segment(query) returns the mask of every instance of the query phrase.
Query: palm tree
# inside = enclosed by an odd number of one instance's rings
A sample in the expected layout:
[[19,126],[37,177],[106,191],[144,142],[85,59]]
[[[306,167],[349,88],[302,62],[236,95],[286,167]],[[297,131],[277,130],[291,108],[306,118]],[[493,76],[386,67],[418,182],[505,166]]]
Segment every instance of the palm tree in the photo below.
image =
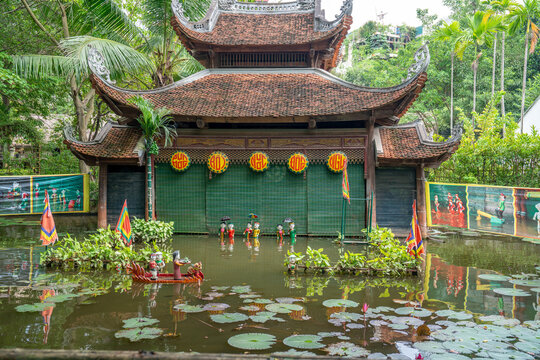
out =
[[451,56],[451,86],[450,91],[451,95],[450,98],[451,102],[450,107],[450,132],[453,128],[454,97],[454,62],[458,40],[462,34],[459,22],[455,21],[450,24],[446,23],[437,30],[435,34],[435,40],[441,41],[450,42],[452,47]]
[[[505,117],[505,100],[504,96],[505,84],[505,50],[506,26],[507,26],[506,21],[509,10],[517,4],[512,0],[499,0],[493,1],[490,4],[493,10],[498,14],[503,15],[503,23],[505,27],[501,32],[502,37],[501,40],[501,65],[500,86],[500,90],[503,94],[501,100],[501,115]],[[492,74],[495,76],[495,69]],[[493,85],[495,78],[493,76]],[[495,66],[495,61],[494,62],[494,68]]]
[[155,140],[156,138],[163,137],[165,141],[165,147],[171,144],[172,135],[176,135],[176,129],[170,125],[171,120],[170,111],[165,108],[155,108],[153,104],[146,99],[140,96],[136,96],[128,100],[139,108],[141,114],[137,119],[140,125],[145,141],[146,167],[147,173],[147,182],[146,195],[148,207],[148,220],[154,220],[153,203],[153,168],[152,155],[157,155],[159,150]]
[[528,55],[534,53],[540,34],[540,29],[533,21],[540,16],[540,4],[538,0],[524,0],[523,5],[517,4],[512,7],[509,14],[510,24],[509,32],[514,35],[519,29],[525,28],[525,48],[523,74],[522,92],[521,113],[520,119],[521,125],[521,133],[523,133],[523,121],[525,105],[527,73]]
[[475,55],[472,66],[474,80],[473,81],[473,107],[472,111],[476,112],[476,99],[477,77],[477,72],[480,59],[483,53],[478,51],[484,45],[491,47],[494,40],[494,36],[498,31],[503,29],[501,17],[495,16],[489,12],[477,11],[474,15],[468,18],[466,26],[458,41],[456,54],[462,59],[464,52],[469,46],[473,46]]

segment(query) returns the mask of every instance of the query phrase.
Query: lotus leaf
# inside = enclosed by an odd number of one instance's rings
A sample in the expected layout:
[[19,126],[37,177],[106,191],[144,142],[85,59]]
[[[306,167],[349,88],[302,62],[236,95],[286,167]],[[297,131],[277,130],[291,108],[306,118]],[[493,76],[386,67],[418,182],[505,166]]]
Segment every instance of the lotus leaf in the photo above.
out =
[[319,342],[323,339],[319,335],[293,335],[284,339],[283,342],[286,345],[290,347],[304,349],[317,349],[325,347],[325,345]]
[[197,313],[205,311],[203,307],[203,306],[198,305],[180,304],[175,306],[174,305],[174,309],[178,311],[179,310],[186,313]]
[[261,296],[257,294],[240,294],[239,297],[240,298],[246,299],[251,298],[256,298]]
[[517,319],[500,319],[493,322],[494,325],[510,327],[516,327],[514,326],[520,325],[520,321]]
[[123,327],[126,328],[137,328],[149,326],[153,325],[159,322],[159,320],[150,318],[146,318],[142,317],[143,318],[132,318],[125,320],[123,320],[124,324]]
[[61,294],[50,297],[45,300],[47,302],[59,303],[71,300],[74,298],[77,298],[79,295],[69,293],[67,294]]
[[15,309],[18,312],[38,312],[46,310],[46,309],[54,307],[56,305],[53,303],[35,303],[33,304],[26,304],[17,306]]
[[373,353],[368,356],[367,359],[372,360],[387,360],[388,358],[385,354],[379,353]]
[[532,320],[530,321],[526,321],[522,324],[529,328],[534,329],[540,329],[540,320],[536,320],[532,321]]
[[433,313],[430,311],[425,309],[410,307],[403,307],[393,310],[399,315],[408,315],[420,317],[427,317],[431,315]]
[[228,304],[222,303],[208,303],[210,304],[206,304],[203,308],[203,310],[208,311],[223,311],[230,307]]
[[205,295],[208,297],[216,298],[219,297],[223,297],[224,295],[223,293],[215,292],[210,292]]
[[508,351],[503,353],[499,352],[492,352],[488,351],[487,355],[489,355],[491,359],[500,360],[531,360],[535,359],[534,357],[528,354],[518,351],[514,350],[510,350]]
[[448,319],[459,320],[467,320],[473,318],[473,315],[465,312],[454,312],[454,314],[450,314],[452,315],[448,316]]
[[253,301],[253,303],[260,304],[269,304],[273,303],[273,301],[269,299],[257,298],[256,297]]
[[454,314],[455,312],[455,311],[447,309],[448,310],[440,310],[435,312],[436,315],[442,317],[449,317],[449,316]]
[[323,302],[322,305],[329,308],[336,307],[357,307],[359,304],[356,302],[350,300],[340,299],[328,299]]
[[362,324],[354,323],[347,323],[346,326],[347,328],[352,329],[360,329],[366,327]]
[[479,317],[479,320],[485,322],[491,322],[499,320],[505,319],[505,317],[500,315],[491,315],[487,316],[483,316]]
[[231,289],[232,292],[235,293],[242,294],[251,292],[251,289],[249,285],[245,285],[247,286],[233,286]]
[[479,348],[477,344],[471,341],[447,341],[443,343],[444,347],[449,350],[455,351],[461,354],[471,354],[476,352],[480,349]]
[[271,354],[275,356],[286,357],[290,356],[299,357],[311,357],[316,356],[316,354],[312,352],[306,351],[300,351],[293,349],[289,349],[288,351],[284,352],[278,352]]
[[445,320],[439,320],[434,323],[440,326],[448,327],[450,326],[454,326],[457,324],[451,321]]
[[349,342],[341,342],[332,344],[323,350],[327,352],[331,355],[334,356],[357,357],[364,357],[370,354],[369,351],[359,346]]
[[267,321],[271,320],[280,322],[284,322],[286,320],[280,319],[282,318],[275,317],[276,313],[272,312],[261,311],[255,315],[250,316],[249,318],[253,321],[259,323],[264,323]]
[[531,294],[523,290],[511,288],[497,288],[492,290],[494,291],[494,292],[501,295],[516,297],[516,296],[520,297],[524,297],[532,295]]
[[230,287],[228,286],[213,286],[210,288],[214,291],[224,291],[228,289]]
[[225,314],[220,314],[210,315],[211,320],[217,323],[230,323],[244,321],[250,318],[246,315],[241,313],[223,313]]
[[409,328],[409,326],[405,324],[404,324],[392,323],[394,324],[389,324],[388,327],[393,329],[396,330],[405,330]]
[[435,353],[440,354],[447,353],[447,349],[442,345],[442,343],[434,341],[426,341],[424,342],[418,342],[414,344],[414,347],[420,351],[420,352]]
[[492,352],[505,352],[509,350],[511,345],[508,344],[504,342],[496,341],[489,341],[485,342],[482,342],[479,344],[481,348],[487,351]]
[[357,321],[363,318],[363,315],[358,313],[342,312],[338,312],[340,313],[335,313],[331,314],[331,318],[337,319],[343,321],[343,322],[347,322],[351,321],[352,322]]
[[540,279],[535,279],[537,280],[510,280],[510,283],[521,286],[530,287],[540,287]]
[[153,339],[158,337],[162,335],[163,331],[158,328],[145,327],[143,328],[133,328],[119,331],[115,333],[115,338],[127,338],[133,342],[139,341],[145,339]]
[[290,313],[294,311],[302,311],[303,307],[299,305],[283,303],[283,304],[278,303],[276,304],[270,304],[266,305],[265,309],[269,311],[275,313],[286,314]]
[[301,302],[305,301],[303,299],[286,297],[280,297],[282,298],[277,298],[275,299],[277,303],[289,304],[293,304],[295,302]]
[[540,355],[540,340],[535,343],[531,342],[520,341],[516,343],[515,342],[514,347],[521,351],[531,354],[538,355]]
[[241,310],[251,312],[255,312],[260,311],[260,308],[254,305],[247,305],[239,308]]
[[374,327],[378,327],[386,325],[389,323],[383,320],[371,320],[369,323],[370,325]]
[[492,281],[508,281],[512,278],[507,276],[495,274],[481,274],[477,276],[479,277],[478,278],[485,280]]
[[470,358],[466,356],[458,354],[452,354],[448,353],[446,354],[439,354],[433,359],[440,360],[470,360]]
[[271,348],[276,342],[275,336],[269,334],[259,333],[246,333],[233,336],[228,339],[228,343],[230,346],[245,350],[265,350]]
[[419,326],[425,323],[424,322],[423,320],[412,317],[395,317],[390,320],[392,323],[399,324],[405,324],[411,326]]
[[387,312],[394,311],[394,308],[389,307],[385,306],[379,306],[375,308],[371,308],[367,311],[370,312],[374,313]]
[[538,293],[540,293],[540,287],[536,288],[532,288],[528,290]]
[[329,337],[337,337],[342,336],[345,334],[341,332],[320,332],[316,334],[322,338]]

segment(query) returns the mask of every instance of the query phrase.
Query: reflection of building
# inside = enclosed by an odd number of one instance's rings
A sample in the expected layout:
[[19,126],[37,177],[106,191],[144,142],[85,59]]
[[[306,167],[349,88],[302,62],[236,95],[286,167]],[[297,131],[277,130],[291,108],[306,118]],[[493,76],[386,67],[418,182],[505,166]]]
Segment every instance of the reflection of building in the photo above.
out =
[[[155,160],[156,208],[158,219],[175,222],[177,232],[202,233],[214,232],[218,227],[220,218],[227,214],[238,222],[252,212],[259,214],[263,230],[272,229],[286,217],[293,217],[300,234],[335,235],[341,220],[341,175],[330,172],[326,164],[330,154],[339,150],[347,155],[352,201],[348,209],[347,232],[357,234],[366,226],[366,198],[374,194],[374,218],[380,225],[405,228],[410,224],[412,199],[417,198],[421,224],[425,226],[424,166],[437,166],[451,155],[458,145],[459,136],[446,143],[433,143],[420,123],[398,125],[399,121],[419,95],[426,82],[429,53],[426,45],[420,49],[405,81],[395,87],[378,89],[357,86],[335,77],[327,72],[337,66],[341,46],[351,25],[352,0],[346,0],[338,17],[332,21],[325,20],[319,0],[301,0],[277,4],[214,0],[204,20],[193,22],[186,19],[180,2],[173,0],[173,26],[182,44],[207,69],[166,87],[149,91],[132,91],[115,86],[111,81],[103,59],[98,52],[92,64],[92,85],[106,103],[122,118],[122,125],[108,125],[94,143],[81,143],[67,133],[67,144],[76,156],[90,164],[100,166],[100,191],[99,224],[103,226],[115,220],[126,197],[130,206],[130,214],[143,216],[145,212],[144,189],[144,169],[140,166],[141,133],[135,121],[140,111],[127,100],[136,95],[145,97],[156,105],[170,110],[179,130],[172,147],[162,148]],[[209,173],[207,161],[214,150],[227,154],[229,167],[220,175]],[[271,165],[264,173],[256,173],[248,167],[249,158],[255,152],[265,152]],[[189,156],[191,166],[180,174],[170,167],[171,157],[180,150]],[[287,164],[294,153],[303,153],[309,162],[302,160],[298,176],[287,169]]]

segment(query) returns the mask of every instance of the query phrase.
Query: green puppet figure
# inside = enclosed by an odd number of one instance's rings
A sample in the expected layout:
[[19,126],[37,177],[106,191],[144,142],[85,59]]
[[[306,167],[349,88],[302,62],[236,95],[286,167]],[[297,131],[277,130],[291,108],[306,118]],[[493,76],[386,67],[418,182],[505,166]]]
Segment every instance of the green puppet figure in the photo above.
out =
[[294,246],[296,242],[296,232],[295,225],[292,221],[289,226],[289,231],[288,231],[290,235],[291,241],[291,246]]

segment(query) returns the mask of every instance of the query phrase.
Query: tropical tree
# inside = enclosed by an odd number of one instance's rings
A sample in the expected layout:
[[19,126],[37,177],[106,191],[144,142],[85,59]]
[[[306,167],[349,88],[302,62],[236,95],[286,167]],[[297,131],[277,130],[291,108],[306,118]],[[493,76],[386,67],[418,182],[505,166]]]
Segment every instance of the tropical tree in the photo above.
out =
[[521,124],[521,131],[523,134],[523,120],[525,108],[526,87],[527,81],[527,67],[529,54],[534,53],[540,34],[540,28],[534,22],[540,15],[540,2],[537,0],[524,0],[524,4],[517,4],[512,7],[509,14],[510,24],[509,32],[514,35],[519,30],[525,28],[525,47],[523,71],[522,95],[520,120]]
[[450,132],[453,128],[454,108],[454,61],[459,38],[462,34],[459,22],[455,21],[453,23],[449,24],[445,22],[434,34],[436,40],[441,41],[450,42],[452,47],[451,56],[451,78],[450,97],[451,101],[450,108]]
[[141,113],[138,119],[145,141],[146,168],[147,181],[146,196],[148,207],[148,220],[154,220],[153,203],[153,193],[154,193],[152,177],[153,177],[153,165],[152,156],[158,154],[159,149],[155,139],[160,137],[164,138],[165,147],[171,144],[172,135],[176,135],[176,130],[171,124],[171,120],[170,111],[165,108],[155,108],[153,104],[146,99],[140,96],[136,96],[128,100],[138,107]]
[[477,72],[480,59],[482,55],[480,48],[485,45],[489,47],[493,45],[495,34],[499,31],[503,29],[502,21],[501,17],[496,16],[489,12],[477,11],[474,15],[470,16],[467,20],[466,26],[458,41],[457,50],[457,54],[461,60],[465,51],[469,46],[474,46],[474,59],[472,64],[473,76],[473,101],[472,112],[476,111]]

